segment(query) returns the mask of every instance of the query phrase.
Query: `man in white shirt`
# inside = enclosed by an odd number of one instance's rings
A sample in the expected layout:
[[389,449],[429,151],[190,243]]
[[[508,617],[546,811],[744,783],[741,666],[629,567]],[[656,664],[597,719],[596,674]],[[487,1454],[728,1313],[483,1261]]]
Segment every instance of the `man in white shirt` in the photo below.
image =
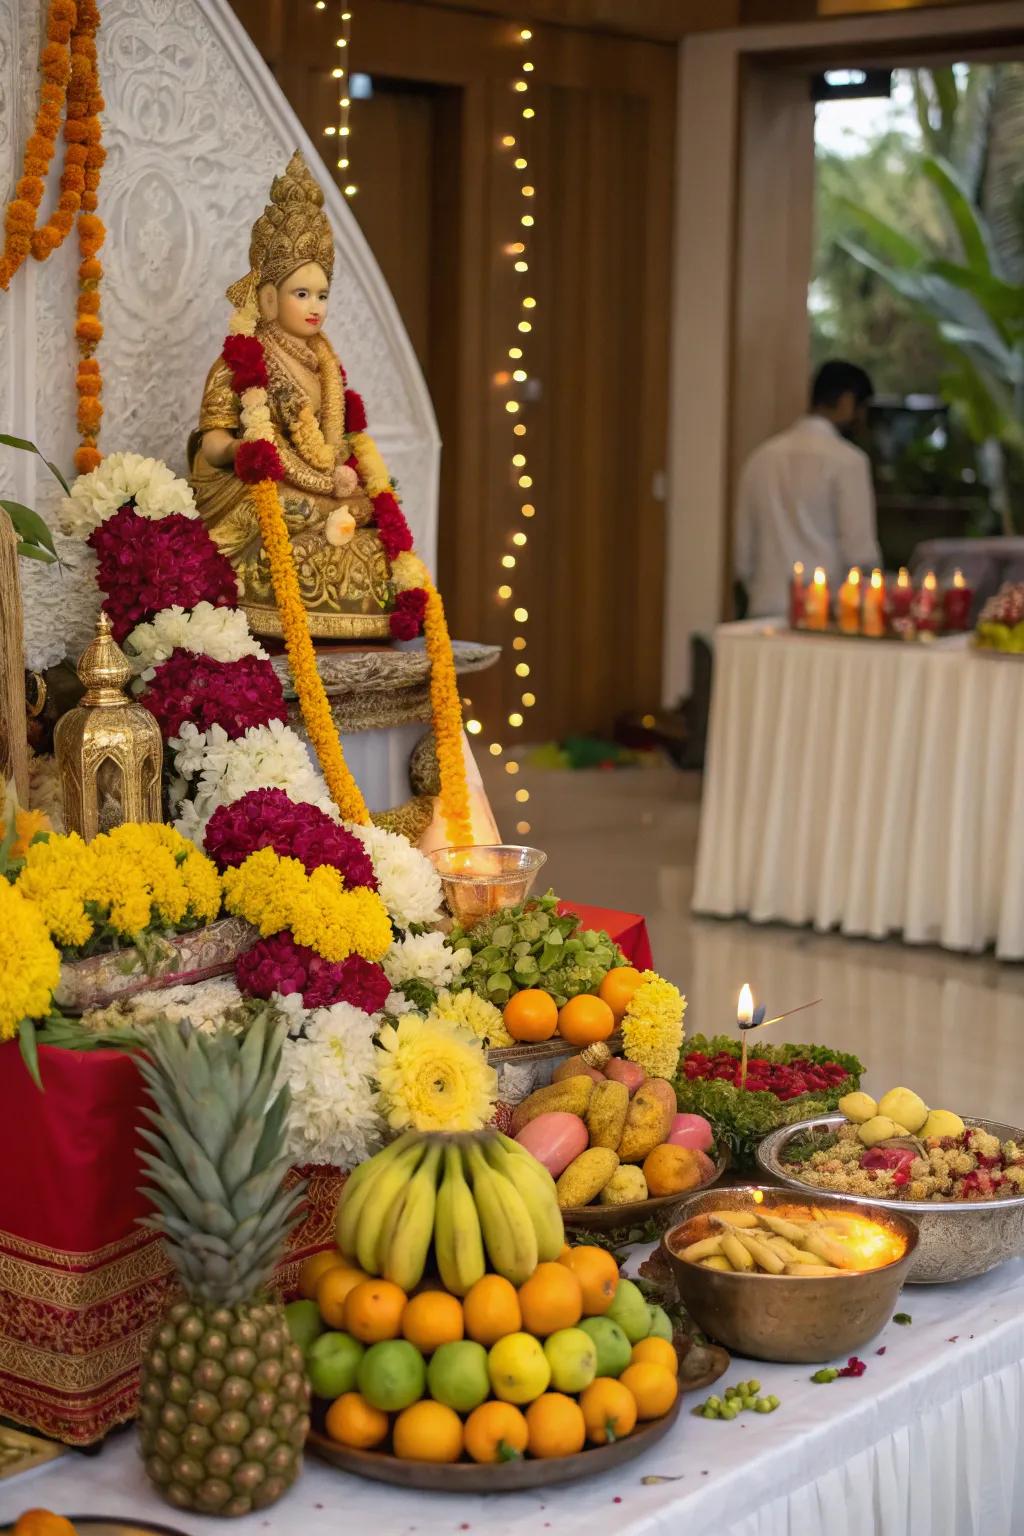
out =
[[747,461],[740,482],[736,518],[735,573],[746,589],[750,617],[786,615],[794,562],[802,561],[809,577],[817,565],[826,569],[833,592],[852,566],[871,568],[881,563],[870,462],[863,451],[844,439],[843,433],[865,421],[873,387],[867,372],[849,362],[831,361],[823,365],[813,381],[811,411],[786,431],[762,444]]

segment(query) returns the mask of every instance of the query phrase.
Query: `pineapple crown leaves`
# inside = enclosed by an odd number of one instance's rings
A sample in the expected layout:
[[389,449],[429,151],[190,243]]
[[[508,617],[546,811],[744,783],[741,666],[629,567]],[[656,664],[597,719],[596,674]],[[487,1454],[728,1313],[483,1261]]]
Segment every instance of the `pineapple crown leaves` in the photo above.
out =
[[161,1019],[147,1033],[147,1052],[137,1063],[153,1104],[142,1112],[149,1123],[138,1128],[146,1147],[138,1153],[148,1180],[143,1190],[155,1209],[141,1224],[163,1236],[188,1289],[205,1300],[229,1304],[262,1291],[302,1199],[303,1187],[286,1190],[281,1187],[290,1162],[285,1150],[290,1093],[276,1087],[287,1023],[270,1007],[256,1015],[244,1039],[225,1031],[209,1036]]

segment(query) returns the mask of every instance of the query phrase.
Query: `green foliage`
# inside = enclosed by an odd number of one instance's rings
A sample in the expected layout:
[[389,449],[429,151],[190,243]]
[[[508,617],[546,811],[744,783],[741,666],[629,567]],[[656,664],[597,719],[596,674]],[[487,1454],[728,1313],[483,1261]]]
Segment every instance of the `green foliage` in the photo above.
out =
[[469,988],[501,1009],[513,993],[528,988],[538,988],[550,993],[559,1007],[576,994],[596,991],[608,970],[625,962],[619,947],[604,933],[582,929],[579,917],[558,914],[558,898],[550,891],[542,898],[498,913],[467,931],[456,926],[447,941],[454,950],[468,946],[474,958],[455,986],[455,991]]
[[[784,1101],[767,1091],[742,1090],[723,1079],[689,1079],[681,1072],[674,1084],[680,1111],[703,1115],[713,1126],[716,1140],[728,1146],[734,1165],[741,1170],[754,1168],[756,1144],[775,1128],[835,1111],[839,1099],[858,1088],[864,1065],[854,1056],[818,1046],[799,1044],[749,1046],[748,1059],[761,1058],[782,1065],[801,1058],[817,1064],[835,1062],[845,1067],[849,1075],[831,1090],[809,1093]],[[725,1051],[739,1059],[742,1047],[732,1036],[694,1036],[686,1040],[682,1062],[693,1051],[712,1056]]]
[[[17,551],[21,556],[45,563],[56,563],[58,558],[51,533],[45,521],[34,511],[21,503],[11,500],[0,500],[0,505],[8,515],[18,539]],[[67,494],[69,486],[56,465],[46,460],[37,446],[28,440],[0,433],[0,444],[37,455],[43,462]]]

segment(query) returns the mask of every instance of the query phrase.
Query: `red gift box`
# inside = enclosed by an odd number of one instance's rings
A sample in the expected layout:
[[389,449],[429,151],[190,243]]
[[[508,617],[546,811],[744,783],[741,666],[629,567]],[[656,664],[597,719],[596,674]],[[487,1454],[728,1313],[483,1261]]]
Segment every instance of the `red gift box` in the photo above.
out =
[[[136,1224],[148,1207],[140,1191],[137,1134],[145,1091],[131,1056],[113,1050],[78,1052],[42,1046],[38,1053],[45,1092],[40,1093],[27,1075],[16,1041],[0,1044],[0,1165],[6,1170],[0,1195],[0,1415],[73,1446],[93,1443],[136,1414],[140,1363],[149,1333],[172,1299],[176,1279],[160,1239]],[[275,1286],[285,1297],[294,1293],[298,1269],[307,1256],[333,1245],[336,1202],[347,1173],[331,1166],[295,1170],[289,1177],[308,1179],[304,1217],[275,1276]],[[587,927],[606,929],[638,968],[648,968],[652,956],[645,924],[640,916],[566,904],[562,910],[578,913]]]

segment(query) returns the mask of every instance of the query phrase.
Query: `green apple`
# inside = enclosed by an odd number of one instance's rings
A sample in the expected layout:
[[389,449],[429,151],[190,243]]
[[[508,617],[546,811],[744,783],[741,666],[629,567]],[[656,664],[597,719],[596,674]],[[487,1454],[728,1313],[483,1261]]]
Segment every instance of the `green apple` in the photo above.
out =
[[667,1313],[659,1306],[648,1303],[648,1311],[651,1324],[650,1331],[648,1336],[661,1338],[669,1342],[673,1341],[674,1331],[671,1321]]
[[619,1325],[606,1315],[585,1318],[578,1327],[590,1336],[595,1345],[597,1354],[597,1376],[617,1378],[631,1362],[631,1343]]
[[306,1367],[315,1396],[332,1400],[354,1389],[359,1367],[365,1352],[364,1346],[350,1335],[340,1332],[328,1332],[320,1335],[310,1346],[306,1356]]
[[321,1335],[324,1326],[320,1314],[318,1305],[315,1300],[296,1300],[285,1307],[285,1318],[292,1340],[300,1346],[305,1354],[313,1342]]
[[487,1351],[480,1343],[464,1340],[444,1343],[434,1352],[427,1369],[427,1386],[431,1397],[459,1413],[469,1413],[483,1402],[490,1394],[490,1382]]
[[647,1337],[651,1329],[651,1321],[647,1303],[638,1286],[630,1280],[620,1279],[613,1301],[604,1315],[619,1325],[632,1345]]
[[582,1392],[592,1383],[597,1374],[597,1347],[591,1335],[578,1326],[557,1330],[546,1339],[543,1348],[551,1369],[551,1388],[557,1392],[571,1394]]

